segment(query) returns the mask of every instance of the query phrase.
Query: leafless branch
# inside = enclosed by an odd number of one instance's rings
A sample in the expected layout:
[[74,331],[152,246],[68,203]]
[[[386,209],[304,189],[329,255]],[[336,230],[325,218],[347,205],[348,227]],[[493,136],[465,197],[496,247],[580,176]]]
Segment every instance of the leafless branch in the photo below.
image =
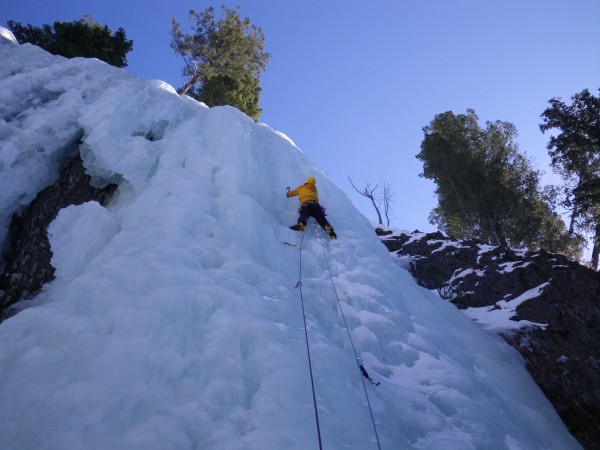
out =
[[[383,222],[380,210],[381,201],[375,194],[378,188],[381,181],[376,184],[375,186],[371,186],[369,182],[365,182],[365,187],[361,190],[356,187],[352,180],[350,176],[347,176],[353,188],[361,195],[369,199],[374,207],[378,217],[378,223],[383,225]],[[385,182],[384,184],[384,190],[385,188]],[[389,225],[389,219],[388,221],[388,227]]]

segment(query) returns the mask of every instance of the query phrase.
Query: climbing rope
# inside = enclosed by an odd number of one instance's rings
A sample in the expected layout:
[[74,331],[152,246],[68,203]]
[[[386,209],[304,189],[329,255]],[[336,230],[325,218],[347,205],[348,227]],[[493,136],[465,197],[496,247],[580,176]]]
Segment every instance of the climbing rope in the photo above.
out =
[[314,411],[318,437],[319,449],[322,450],[322,444],[320,426],[315,390],[309,342],[308,337],[306,317],[305,309],[302,290],[302,245],[304,238],[304,232],[299,245],[299,277],[296,286],[299,290],[302,308],[304,326],[305,338],[308,360],[312,392]]
[[323,237],[320,235],[320,240],[323,253],[326,262],[327,268],[341,315],[353,350],[359,371],[361,375],[361,379],[370,415],[378,449],[381,450],[380,442],[368,392],[366,387],[365,378],[375,385],[379,385],[379,383],[374,381],[369,375],[357,354],[342,307],[335,285],[323,242]]
[[[358,355],[352,338],[349,329],[337,291],[325,249],[322,236],[320,236],[321,245],[327,268],[334,292],[347,334],[352,347],[359,371],[369,411],[378,449],[381,450],[380,442],[370,400],[364,379],[366,379],[376,386],[381,383],[375,382],[369,375],[361,361]],[[302,237],[299,244],[292,244],[288,242],[281,242],[292,247],[299,246],[299,272],[298,281],[295,287],[299,289],[303,316],[304,329],[310,376],[315,417],[319,445],[319,449],[323,450],[315,389],[314,380],[308,335],[305,308],[302,289],[302,244],[306,233],[302,233]]]

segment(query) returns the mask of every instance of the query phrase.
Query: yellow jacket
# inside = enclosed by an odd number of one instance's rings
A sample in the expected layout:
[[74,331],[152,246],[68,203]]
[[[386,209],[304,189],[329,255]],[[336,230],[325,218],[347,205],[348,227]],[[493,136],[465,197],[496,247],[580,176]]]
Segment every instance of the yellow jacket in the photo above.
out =
[[319,203],[317,188],[314,184],[305,183],[305,184],[299,186],[295,189],[287,193],[287,197],[299,196],[299,201],[301,205],[306,203],[311,202]]

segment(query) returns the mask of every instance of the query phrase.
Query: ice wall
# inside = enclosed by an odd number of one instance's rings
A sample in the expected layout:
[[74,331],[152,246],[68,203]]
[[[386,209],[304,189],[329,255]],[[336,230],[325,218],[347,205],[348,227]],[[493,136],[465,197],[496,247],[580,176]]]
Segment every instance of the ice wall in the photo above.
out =
[[[323,448],[378,448],[363,385],[340,310],[341,306],[358,355],[379,386],[366,385],[381,448],[466,449],[579,448],[528,374],[515,351],[435,296],[417,286],[407,272],[395,265],[370,225],[341,190],[288,139],[230,107],[208,108],[190,99],[180,97],[163,82],[139,80],[100,61],[54,57],[34,47],[0,42],[0,58],[11,63],[0,68],[1,142],[0,205],[4,223],[53,179],[69,142],[82,139],[84,164],[96,183],[119,182],[119,193],[107,209],[93,202],[64,209],[48,229],[58,277],[34,300],[34,306],[0,324],[0,448],[33,449],[303,449],[318,448],[298,281],[301,277]],[[301,184],[308,175],[316,176],[320,197],[340,239],[329,242],[313,223],[307,230],[301,251],[282,242],[299,243],[299,235],[287,228],[296,221],[297,200],[285,198],[285,187]]]

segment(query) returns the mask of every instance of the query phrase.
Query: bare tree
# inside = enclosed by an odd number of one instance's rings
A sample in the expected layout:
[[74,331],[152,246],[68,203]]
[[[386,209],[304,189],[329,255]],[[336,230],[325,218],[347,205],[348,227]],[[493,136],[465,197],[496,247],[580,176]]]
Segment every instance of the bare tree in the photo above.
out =
[[392,210],[391,203],[393,199],[394,195],[391,190],[391,186],[383,180],[383,199],[384,213],[388,228],[390,225],[390,214]]
[[365,186],[361,189],[357,188],[350,176],[347,176],[353,188],[361,195],[369,199],[371,202],[376,212],[378,219],[378,223],[383,225],[383,221],[381,213],[381,209],[383,205],[384,215],[386,219],[386,226],[390,225],[391,202],[393,195],[390,185],[383,180],[383,191],[382,195],[377,192],[382,181],[381,180],[373,186],[369,182],[365,181]]

